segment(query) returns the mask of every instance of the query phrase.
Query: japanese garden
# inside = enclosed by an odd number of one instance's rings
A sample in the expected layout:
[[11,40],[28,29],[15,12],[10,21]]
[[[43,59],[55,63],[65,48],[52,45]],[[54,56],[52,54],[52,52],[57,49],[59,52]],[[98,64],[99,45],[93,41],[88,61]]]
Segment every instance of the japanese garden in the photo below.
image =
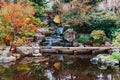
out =
[[0,80],[120,80],[120,0],[0,0]]

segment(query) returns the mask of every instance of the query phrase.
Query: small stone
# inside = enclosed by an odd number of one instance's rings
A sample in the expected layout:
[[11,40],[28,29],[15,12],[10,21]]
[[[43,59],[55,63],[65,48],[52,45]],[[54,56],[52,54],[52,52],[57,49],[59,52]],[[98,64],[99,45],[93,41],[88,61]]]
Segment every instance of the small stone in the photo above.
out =
[[42,56],[42,54],[40,53],[36,54],[31,54],[36,57]]

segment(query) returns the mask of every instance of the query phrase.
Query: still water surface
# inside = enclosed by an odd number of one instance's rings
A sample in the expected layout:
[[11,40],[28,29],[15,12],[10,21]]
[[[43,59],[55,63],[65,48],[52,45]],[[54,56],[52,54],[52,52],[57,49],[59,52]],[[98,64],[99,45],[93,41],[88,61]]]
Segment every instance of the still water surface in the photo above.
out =
[[45,62],[39,63],[21,63],[11,64],[9,67],[8,65],[10,64],[1,64],[0,67],[0,80],[120,80],[120,70],[119,66],[116,66],[112,67],[108,66],[107,69],[103,70],[100,70],[96,64],[92,64],[89,59],[82,59],[74,57],[75,58],[66,57],[62,58],[62,61],[59,60],[58,57],[50,57],[50,60]]

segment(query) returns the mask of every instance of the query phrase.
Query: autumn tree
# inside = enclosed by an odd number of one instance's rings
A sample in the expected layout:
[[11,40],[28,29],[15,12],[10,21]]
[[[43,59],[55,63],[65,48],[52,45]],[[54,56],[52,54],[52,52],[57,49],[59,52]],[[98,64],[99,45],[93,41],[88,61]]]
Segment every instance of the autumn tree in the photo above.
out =
[[15,3],[6,3],[5,0],[1,0],[2,3],[0,11],[0,16],[2,17],[1,21],[2,19],[2,22],[7,23],[11,24],[10,25],[14,30],[14,36],[16,33],[18,28],[24,26],[22,25],[26,24],[27,20],[30,20],[28,18],[31,16],[33,16],[35,12],[34,7],[30,5],[23,3],[22,4],[18,2],[19,3],[13,4]]

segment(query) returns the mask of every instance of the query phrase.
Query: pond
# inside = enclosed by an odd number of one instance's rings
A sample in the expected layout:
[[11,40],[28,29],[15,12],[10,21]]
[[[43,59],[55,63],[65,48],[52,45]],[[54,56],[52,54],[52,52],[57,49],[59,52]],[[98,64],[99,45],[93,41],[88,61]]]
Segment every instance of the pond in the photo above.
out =
[[[78,57],[61,57],[62,59],[60,60],[60,55],[59,58],[54,56],[50,56],[49,59],[50,60],[40,63],[35,62],[37,63],[30,62],[32,63],[21,62],[22,60],[17,61],[19,62],[13,63],[1,64],[0,67],[0,80],[120,80],[120,70],[118,65],[112,67],[108,66],[107,69],[103,70],[98,69],[98,66],[94,64],[91,63],[89,59],[81,59]],[[33,59],[32,57],[31,59]]]

